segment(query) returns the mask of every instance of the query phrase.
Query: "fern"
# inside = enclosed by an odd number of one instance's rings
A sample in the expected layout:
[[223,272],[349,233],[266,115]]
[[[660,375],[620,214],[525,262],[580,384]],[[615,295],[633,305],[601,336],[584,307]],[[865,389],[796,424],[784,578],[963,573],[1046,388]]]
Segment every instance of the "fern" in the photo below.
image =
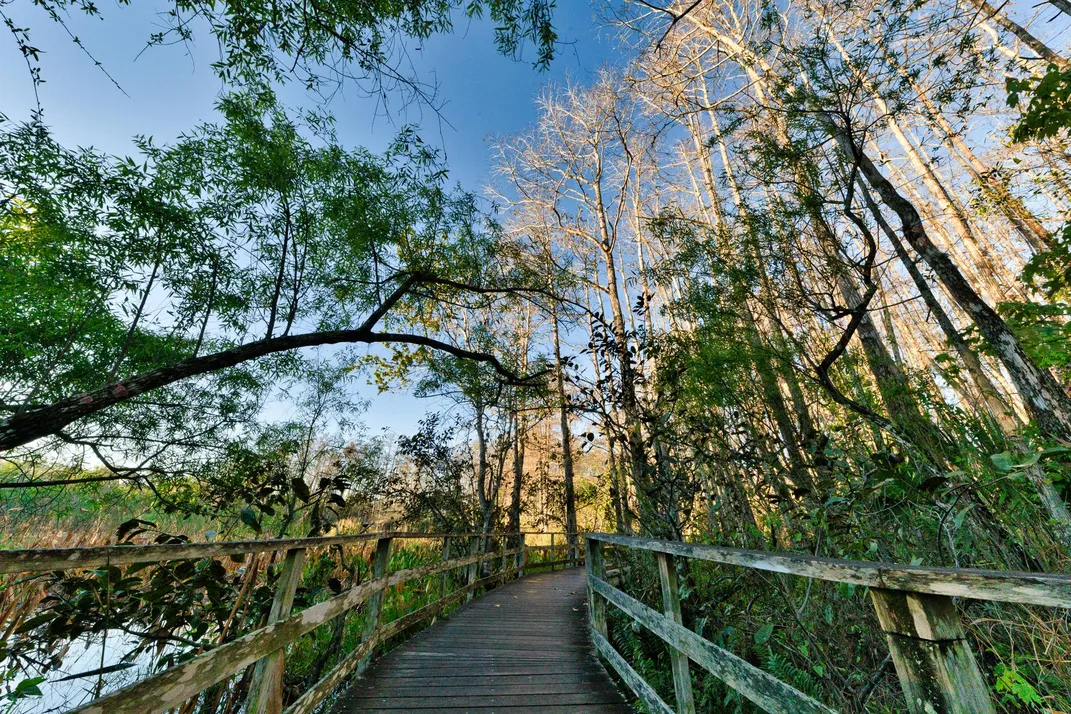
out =
[[810,671],[798,667],[789,657],[774,652],[771,647],[767,647],[763,659],[764,669],[777,678],[816,699],[821,699],[823,692],[823,688],[817,679]]

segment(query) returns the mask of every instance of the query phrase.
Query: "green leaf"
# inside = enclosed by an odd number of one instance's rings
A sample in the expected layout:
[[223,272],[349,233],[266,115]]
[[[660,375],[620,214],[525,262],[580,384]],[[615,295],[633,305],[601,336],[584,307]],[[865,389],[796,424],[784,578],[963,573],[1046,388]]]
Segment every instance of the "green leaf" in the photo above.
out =
[[303,502],[307,504],[311,497],[311,494],[308,486],[302,478],[293,478],[291,484],[296,496]]
[[1010,452],[1004,451],[990,456],[992,463],[999,469],[1003,471],[1011,471],[1015,466],[1015,461]]
[[259,535],[261,532],[261,526],[253,510],[248,506],[241,509],[239,516],[241,521]]
[[774,631],[774,625],[772,624],[765,625],[755,632],[754,637],[754,641],[756,645],[761,645],[766,643],[772,635]]
[[1039,462],[1044,452],[1032,452],[1017,458],[1007,451],[996,454],[990,456],[992,461],[1001,471],[1009,471],[1023,469],[1033,466]]
[[46,680],[44,677],[39,676],[22,680],[18,683],[9,698],[15,700],[27,697],[33,697],[42,696],[42,693],[38,685]]

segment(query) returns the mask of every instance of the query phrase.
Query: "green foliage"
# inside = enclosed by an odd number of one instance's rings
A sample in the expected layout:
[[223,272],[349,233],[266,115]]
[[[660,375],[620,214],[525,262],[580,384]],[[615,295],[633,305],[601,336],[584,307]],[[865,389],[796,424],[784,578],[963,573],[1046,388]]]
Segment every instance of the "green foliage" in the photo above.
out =
[[1000,695],[1003,702],[1014,706],[1019,709],[1041,710],[1045,702],[1031,683],[1025,679],[1017,669],[1000,664],[996,668],[996,681],[994,687],[995,691]]
[[[0,125],[0,268],[1,366],[5,369],[2,409],[11,412],[96,390],[102,386],[250,342],[288,335],[356,329],[408,273],[449,275],[459,285],[405,294],[377,324],[386,331],[404,325],[419,336],[450,327],[466,281],[479,285],[489,261],[489,233],[494,231],[469,194],[447,190],[438,154],[407,128],[383,156],[341,146],[334,135],[331,118],[321,113],[296,114],[279,105],[271,90],[255,88],[225,95],[218,103],[223,122],[202,124],[166,147],[139,137],[140,156],[124,158],[59,146],[40,122]],[[109,463],[136,462],[160,475],[185,476],[203,471],[236,441],[254,439],[257,413],[265,400],[301,382],[322,396],[319,409],[346,414],[355,406],[342,398],[355,357],[346,348],[333,350],[328,358],[308,359],[291,351],[187,379],[96,414],[67,429],[64,435]]]
[[411,469],[405,475],[368,469],[354,483],[360,499],[368,499],[395,510],[403,521],[415,529],[430,532],[471,532],[479,530],[480,518],[476,505],[466,487],[474,474],[471,453],[457,445],[458,424],[443,423],[439,415],[433,414],[422,420],[416,434],[399,438],[397,445],[398,454],[406,459]]
[[1029,301],[1000,303],[998,309],[1031,357],[1041,366],[1063,372],[1071,370],[1071,328],[1067,319],[1071,314],[1071,224],[1067,224],[1054,237],[1054,244],[1051,249],[1032,256],[1023,269],[1022,281],[1044,297],[1045,302]]
[[[39,695],[38,686],[59,673],[63,651],[76,639],[110,637],[120,632],[135,636],[121,639],[127,649],[112,670],[122,670],[143,655],[151,660],[153,670],[168,667],[243,635],[264,623],[281,569],[280,562],[260,569],[248,558],[236,558],[232,561],[209,559],[48,574],[36,579],[46,597],[0,643],[0,657],[4,662],[4,681],[12,683],[6,696],[11,701]],[[363,610],[357,610],[320,627],[287,648],[286,686],[303,691],[358,644],[364,630]],[[295,610],[299,611],[369,580],[374,549],[337,547],[309,551],[295,598]],[[386,590],[381,621],[386,623],[439,599],[441,584],[450,592],[463,584],[463,575],[450,573],[415,580]],[[393,572],[438,562],[441,556],[437,538],[434,542],[398,541],[393,547],[388,571]],[[159,533],[156,542],[179,542],[183,538]],[[202,712],[211,711],[207,701]]]
[[45,681],[45,677],[37,677],[27,678],[20,680],[12,690],[5,695],[5,698],[12,702],[31,697],[37,697],[42,695],[39,685]]
[[1005,81],[1008,94],[1008,105],[1013,108],[1022,107],[1021,115],[1011,132],[1012,138],[1018,142],[1049,139],[1065,133],[1071,125],[1071,70],[1062,70],[1053,64],[1049,64],[1043,76],[1031,76],[1023,79],[1010,77]]

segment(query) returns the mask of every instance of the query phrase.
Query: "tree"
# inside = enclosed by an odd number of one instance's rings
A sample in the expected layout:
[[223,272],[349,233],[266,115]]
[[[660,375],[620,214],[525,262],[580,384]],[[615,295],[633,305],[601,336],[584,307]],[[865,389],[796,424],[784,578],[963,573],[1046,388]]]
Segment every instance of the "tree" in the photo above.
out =
[[[24,340],[6,350],[5,362],[12,365],[4,408],[9,414],[0,427],[0,449],[11,449],[50,435],[76,440],[112,412],[127,420],[107,424],[110,431],[127,429],[158,407],[153,398],[167,387],[177,413],[191,414],[176,390],[208,380],[236,380],[235,366],[259,388],[301,367],[301,361],[282,356],[304,347],[393,343],[435,349],[486,363],[505,380],[521,381],[493,355],[466,350],[436,337],[436,308],[484,279],[468,251],[491,227],[482,219],[471,195],[448,192],[434,152],[406,130],[384,158],[340,147],[322,114],[299,121],[279,107],[270,91],[230,94],[219,105],[226,123],[203,125],[166,148],[141,139],[141,161],[61,148],[38,122],[7,128],[0,141],[4,180],[3,227],[19,240],[4,241],[5,260],[28,271],[25,277],[37,281],[5,294],[55,294],[58,286],[75,290],[68,299],[42,302],[18,300],[4,319]],[[80,256],[78,267],[64,267],[61,251]],[[252,367],[256,360],[277,355],[259,374]],[[344,349],[334,354],[335,365],[355,359]],[[401,320],[424,331],[394,332]],[[125,320],[111,307],[125,304]]]

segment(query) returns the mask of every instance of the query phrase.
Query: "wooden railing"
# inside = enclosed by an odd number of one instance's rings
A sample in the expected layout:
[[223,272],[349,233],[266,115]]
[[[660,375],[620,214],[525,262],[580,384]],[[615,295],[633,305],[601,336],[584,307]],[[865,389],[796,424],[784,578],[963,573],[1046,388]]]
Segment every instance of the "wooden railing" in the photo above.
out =
[[[0,551],[0,574],[48,572],[211,558],[260,553],[276,553],[281,564],[267,625],[154,675],[70,710],[68,714],[153,714],[175,708],[252,666],[253,673],[244,711],[260,714],[283,713],[283,683],[285,646],[364,603],[364,632],[360,644],[285,709],[285,714],[306,714],[313,711],[338,687],[366,665],[377,646],[444,611],[448,607],[533,568],[580,563],[579,553],[558,555],[567,545],[563,536],[559,544],[526,546],[529,533],[496,534],[425,534],[394,532],[326,537],[233,542]],[[329,546],[349,546],[375,541],[372,579],[294,614],[292,610],[308,549]],[[381,623],[384,592],[395,585],[440,574],[440,598],[386,624]],[[442,539],[442,561],[392,573],[388,569],[392,542],[406,539]],[[464,584],[446,593],[447,572],[463,569]],[[528,563],[529,553],[544,553],[551,561]],[[485,552],[484,544],[498,540],[506,544],[502,549]],[[468,551],[456,558],[451,549]]]
[[[689,630],[682,622],[675,558],[683,557],[821,580],[867,586],[911,714],[996,714],[990,695],[953,604],[953,597],[1000,602],[1071,608],[1071,576],[976,570],[930,568],[774,553],[605,534],[587,534],[586,541],[591,628],[594,645],[650,711],[670,714],[674,711],[609,643],[606,603],[613,604],[666,643],[669,649],[678,714],[695,713],[688,660],[709,672],[766,712],[801,714],[831,713],[832,709]],[[608,545],[654,552],[657,557],[664,611],[651,608],[608,583],[603,546]]]

